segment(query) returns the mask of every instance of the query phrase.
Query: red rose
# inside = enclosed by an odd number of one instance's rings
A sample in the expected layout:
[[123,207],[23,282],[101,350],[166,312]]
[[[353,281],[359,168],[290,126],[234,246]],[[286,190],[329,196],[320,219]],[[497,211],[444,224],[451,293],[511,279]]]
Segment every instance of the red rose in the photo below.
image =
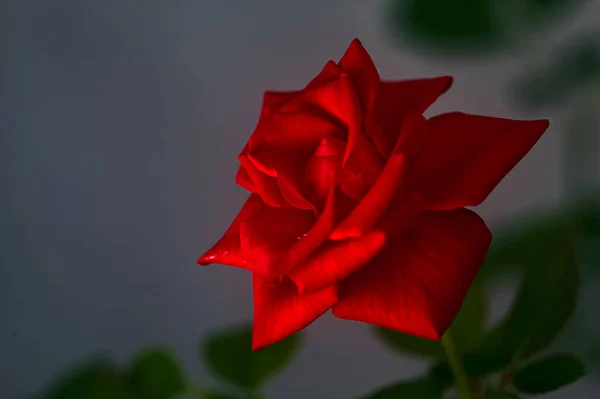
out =
[[257,350],[302,329],[331,308],[338,318],[367,322],[429,339],[439,339],[454,319],[487,251],[492,236],[481,218],[465,207],[479,204],[534,145],[549,125],[547,120],[519,121],[451,112],[426,120],[421,114],[452,85],[452,77],[445,77],[399,81],[382,81],[370,57],[359,41],[354,40],[338,64],[332,61],[302,90],[289,92],[265,92],[259,123],[241,154],[237,183],[252,193],[224,236],[197,261],[202,265],[217,263],[251,270],[254,288],[254,317],[253,350]]

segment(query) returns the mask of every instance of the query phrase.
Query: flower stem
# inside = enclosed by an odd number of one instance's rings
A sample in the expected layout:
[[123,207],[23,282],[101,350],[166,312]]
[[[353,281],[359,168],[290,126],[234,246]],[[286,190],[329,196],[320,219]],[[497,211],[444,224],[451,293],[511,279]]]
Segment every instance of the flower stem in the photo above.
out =
[[451,335],[450,329],[442,336],[442,341],[454,378],[461,399],[472,399],[473,397],[471,394],[469,386],[469,381],[462,362]]

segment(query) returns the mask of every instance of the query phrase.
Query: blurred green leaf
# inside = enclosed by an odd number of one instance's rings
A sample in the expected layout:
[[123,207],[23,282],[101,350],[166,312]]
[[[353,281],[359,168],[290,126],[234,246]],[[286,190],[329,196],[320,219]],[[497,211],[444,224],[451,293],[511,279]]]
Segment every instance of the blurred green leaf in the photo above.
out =
[[548,19],[554,17],[559,17],[567,15],[569,11],[582,3],[582,0],[520,0],[519,3],[521,7],[521,12],[524,17],[528,18],[534,22],[543,22]]
[[465,353],[477,348],[483,337],[484,329],[487,319],[487,305],[482,283],[475,282],[471,287],[455,320],[452,325],[453,335],[456,345],[461,353]]
[[575,218],[572,211],[568,209],[551,209],[530,215],[520,215],[513,222],[509,223],[498,231],[494,230],[494,236],[491,247],[487,255],[484,263],[478,275],[478,279],[486,280],[500,273],[504,273],[536,262],[554,248],[557,242],[570,234],[574,229]]
[[242,398],[238,397],[228,394],[211,392],[204,396],[203,395],[203,399],[240,399]]
[[511,393],[505,392],[496,392],[486,395],[484,399],[518,399],[520,398],[516,395]]
[[[466,374],[470,377],[481,377],[504,368],[511,360],[511,353],[491,346],[480,352],[466,354],[462,356],[464,366]],[[448,362],[444,360],[436,363],[429,370],[428,375],[433,379],[441,386],[445,388],[449,387],[453,385],[453,374]]]
[[582,204],[580,210],[579,215],[579,225],[581,233],[586,237],[596,237],[600,236],[600,203],[597,199],[593,199],[587,201]]
[[41,398],[46,399],[104,399],[108,398],[121,399],[135,399],[128,390],[126,377],[117,371],[112,363],[106,360],[93,360],[80,365],[58,380]]
[[469,52],[475,50],[484,50],[488,51],[501,42],[501,32],[498,28],[495,18],[492,0],[395,0],[391,2],[390,13],[392,27],[396,33],[401,35],[407,40],[439,50],[446,51]]
[[587,85],[600,74],[600,40],[596,37],[586,36],[574,40],[564,48],[558,51],[556,57],[549,62],[545,61],[543,65],[536,68],[516,80],[514,88],[516,97],[520,105],[532,108],[560,105],[572,98],[571,94],[578,89]]
[[207,366],[217,375],[229,382],[239,387],[250,389],[258,387],[274,376],[284,368],[298,351],[301,345],[301,340],[299,334],[295,334],[285,339],[256,352],[252,352],[252,325],[248,325],[241,327],[217,332],[213,334],[204,342],[202,352]]
[[563,354],[561,355],[556,355],[539,360],[518,370],[513,379],[513,383],[519,391],[530,394],[539,394],[557,390],[578,380],[586,374],[584,366],[578,359],[571,355]]
[[365,399],[392,399],[405,398],[434,399],[440,399],[442,396],[442,391],[435,381],[430,379],[424,378],[426,379],[402,382],[389,386],[377,392],[362,398]]
[[562,329],[576,307],[579,284],[579,272],[576,262],[573,235],[559,238],[555,243],[554,250],[548,252],[546,256],[527,266],[523,283],[506,322],[503,340],[506,347],[515,349],[515,354],[522,358],[526,358],[546,348],[551,344]]
[[129,372],[132,386],[142,399],[170,399],[175,396],[184,392],[186,383],[182,370],[176,358],[168,349],[159,347],[143,349],[136,356],[131,364]]

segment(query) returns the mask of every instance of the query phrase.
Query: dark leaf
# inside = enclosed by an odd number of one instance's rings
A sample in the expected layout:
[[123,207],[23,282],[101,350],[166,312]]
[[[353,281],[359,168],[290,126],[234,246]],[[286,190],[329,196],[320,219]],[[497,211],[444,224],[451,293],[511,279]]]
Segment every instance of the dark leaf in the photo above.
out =
[[130,368],[130,376],[132,387],[142,399],[170,399],[179,394],[183,393],[185,389],[185,381],[183,373],[177,360],[173,354],[167,349],[163,348],[150,348],[141,351],[134,359]]
[[505,392],[496,392],[486,395],[484,399],[518,399],[520,398],[516,395],[511,393]]
[[425,379],[403,382],[389,386],[377,392],[362,398],[365,399],[392,399],[405,398],[434,399],[440,399],[442,396],[442,391],[438,384],[433,380],[425,378]]
[[[579,226],[580,230],[584,237],[596,237],[600,236],[600,201],[594,199],[583,203],[578,214],[579,218]],[[600,263],[597,267],[600,268]]]
[[46,394],[39,396],[44,399],[103,399],[107,398],[122,399],[134,399],[128,390],[127,383],[125,376],[117,371],[110,361],[102,360],[94,360],[79,366],[63,377],[52,387],[48,390]]
[[462,53],[475,51],[489,51],[501,42],[501,33],[496,23],[492,0],[393,0],[390,9],[392,27],[396,33],[401,35],[406,39],[420,45],[425,45],[433,49],[440,50],[446,52],[453,51]]
[[539,360],[518,370],[513,379],[513,383],[519,391],[530,394],[539,394],[557,390],[578,380],[586,374],[584,366],[578,359],[571,355],[564,354],[562,355],[556,355]]
[[579,286],[579,271],[575,260],[574,241],[572,235],[556,241],[554,250],[548,252],[546,256],[527,266],[525,277],[511,311],[506,320],[503,341],[504,347],[514,349],[519,358],[526,358],[546,348],[552,343],[564,326],[566,322],[576,308],[577,294]]
[[517,80],[515,86],[515,93],[520,105],[535,108],[559,105],[573,97],[571,94],[576,90],[589,84],[600,71],[600,44],[598,38],[585,36],[578,39],[559,51],[555,59],[549,62],[545,61],[543,65],[539,66]]
[[536,262],[554,248],[556,242],[569,235],[574,230],[575,217],[571,211],[566,209],[551,209],[531,215],[521,215],[513,222],[495,232],[491,247],[486,257],[484,264],[479,272],[478,279],[486,280],[499,273],[504,273]]
[[238,397],[228,394],[211,392],[202,397],[204,398],[202,399],[240,399],[240,397]]
[[520,2],[524,16],[528,17],[536,22],[550,17],[554,17],[564,15],[569,10],[580,4],[582,0],[522,0]]
[[203,357],[207,365],[216,375],[237,386],[249,389],[258,387],[281,371],[299,350],[301,343],[299,334],[295,334],[285,339],[267,347],[258,352],[252,352],[251,348],[252,334],[252,327],[249,325],[238,328],[230,329],[212,334],[203,344]]
[[466,353],[477,348],[483,337],[484,329],[487,319],[487,305],[482,284],[477,282],[472,285],[458,314],[451,327],[453,331],[453,337],[458,348],[461,353]]

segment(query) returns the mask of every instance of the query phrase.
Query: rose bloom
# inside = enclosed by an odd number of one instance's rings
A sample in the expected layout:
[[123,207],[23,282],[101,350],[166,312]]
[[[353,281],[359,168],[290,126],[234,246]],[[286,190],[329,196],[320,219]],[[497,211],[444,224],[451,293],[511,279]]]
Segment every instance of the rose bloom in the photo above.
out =
[[302,329],[331,308],[337,318],[365,322],[425,338],[439,340],[455,318],[488,249],[492,237],[482,218],[464,207],[478,205],[535,144],[548,126],[547,120],[522,121],[450,112],[427,119],[421,114],[452,85],[452,77],[391,81],[381,80],[371,58],[358,40],[354,40],[338,63],[329,61],[318,75],[301,91],[265,92],[262,109],[256,129],[238,158],[241,165],[235,181],[251,194],[223,237],[197,261],[202,265],[216,263],[251,270],[253,278],[254,301],[253,350],[258,350]]

